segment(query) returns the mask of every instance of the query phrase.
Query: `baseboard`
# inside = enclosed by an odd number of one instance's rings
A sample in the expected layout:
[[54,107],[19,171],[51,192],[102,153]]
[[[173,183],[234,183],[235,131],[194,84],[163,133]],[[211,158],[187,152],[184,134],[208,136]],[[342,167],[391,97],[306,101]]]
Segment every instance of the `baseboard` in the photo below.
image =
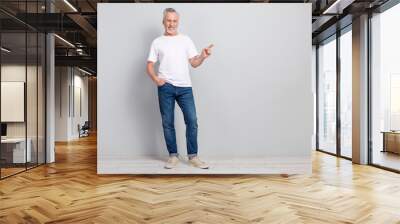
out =
[[159,159],[147,157],[143,157],[131,160],[111,160],[106,161],[98,160],[97,171],[98,174],[312,174],[312,169],[311,158],[305,157],[276,157],[263,159],[255,158],[247,158],[223,160],[223,159],[204,159],[209,165],[210,169],[201,169],[190,166],[186,160],[181,161],[177,167],[173,169],[165,169],[164,166],[165,161]]

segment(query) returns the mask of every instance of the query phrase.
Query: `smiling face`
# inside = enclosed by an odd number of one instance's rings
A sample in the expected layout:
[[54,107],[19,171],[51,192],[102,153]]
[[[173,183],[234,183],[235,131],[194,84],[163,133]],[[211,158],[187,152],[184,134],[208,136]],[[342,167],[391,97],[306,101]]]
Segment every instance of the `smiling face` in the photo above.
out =
[[176,35],[179,23],[179,16],[177,13],[173,12],[167,12],[164,17],[163,22],[163,23],[165,30],[165,35]]

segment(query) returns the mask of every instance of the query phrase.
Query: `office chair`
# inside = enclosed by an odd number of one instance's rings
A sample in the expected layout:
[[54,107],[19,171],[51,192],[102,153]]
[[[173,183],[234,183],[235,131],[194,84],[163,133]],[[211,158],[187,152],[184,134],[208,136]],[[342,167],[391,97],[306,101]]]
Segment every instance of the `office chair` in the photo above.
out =
[[83,124],[84,125],[80,127],[79,123],[78,125],[79,135],[79,139],[81,137],[87,137],[89,134],[90,124],[89,126],[89,121],[85,121],[85,123]]

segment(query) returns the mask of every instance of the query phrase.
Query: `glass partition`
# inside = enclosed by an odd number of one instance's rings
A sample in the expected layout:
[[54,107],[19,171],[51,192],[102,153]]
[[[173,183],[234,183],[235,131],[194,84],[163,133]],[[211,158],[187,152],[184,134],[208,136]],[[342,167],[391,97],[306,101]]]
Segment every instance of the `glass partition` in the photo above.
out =
[[1,116],[2,135],[0,148],[1,152],[1,176],[4,177],[20,172],[26,169],[26,162],[31,162],[31,152],[26,140],[27,127],[26,123],[26,76],[27,72],[26,59],[27,54],[26,49],[26,32],[20,32],[18,33],[2,33],[1,36],[1,87],[1,104],[0,108]]
[[[0,178],[4,178],[36,166],[45,162],[45,63],[46,58],[45,45],[46,43],[45,34],[30,25],[31,20],[26,23],[13,17],[14,13],[6,14],[0,11],[0,45],[1,49],[0,60],[0,90],[1,94],[0,101],[1,140],[0,149]],[[45,1],[1,1],[0,5],[3,9],[14,10],[15,16],[21,16],[24,12],[33,13],[41,13],[45,12]],[[32,19],[38,18],[33,16]]]

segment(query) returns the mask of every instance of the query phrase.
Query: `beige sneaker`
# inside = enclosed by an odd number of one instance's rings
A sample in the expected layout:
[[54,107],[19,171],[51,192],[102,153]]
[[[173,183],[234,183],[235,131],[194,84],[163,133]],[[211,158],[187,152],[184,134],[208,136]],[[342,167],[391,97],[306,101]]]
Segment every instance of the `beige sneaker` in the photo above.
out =
[[164,168],[169,169],[175,168],[179,162],[179,160],[177,156],[170,156],[164,167]]
[[192,166],[203,169],[207,169],[210,167],[207,164],[199,159],[197,155],[196,157],[194,157],[190,159],[189,158],[189,162]]

